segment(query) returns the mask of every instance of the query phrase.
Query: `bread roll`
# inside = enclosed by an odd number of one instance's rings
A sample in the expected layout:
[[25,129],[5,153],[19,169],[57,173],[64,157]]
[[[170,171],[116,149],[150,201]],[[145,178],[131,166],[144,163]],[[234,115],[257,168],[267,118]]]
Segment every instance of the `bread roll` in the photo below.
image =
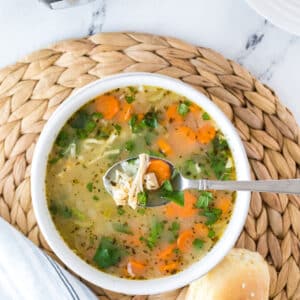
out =
[[212,270],[207,274],[201,278],[190,284],[185,300],[268,300],[270,278],[267,264],[260,254],[244,249],[232,249],[230,253]]

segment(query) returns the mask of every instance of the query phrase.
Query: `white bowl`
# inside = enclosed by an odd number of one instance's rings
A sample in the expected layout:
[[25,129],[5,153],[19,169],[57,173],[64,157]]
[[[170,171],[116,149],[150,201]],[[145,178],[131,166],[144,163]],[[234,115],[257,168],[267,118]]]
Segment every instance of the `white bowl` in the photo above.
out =
[[56,229],[48,209],[45,193],[45,178],[48,155],[59,132],[71,115],[93,98],[108,91],[121,87],[140,85],[150,85],[167,89],[184,96],[199,105],[211,115],[221,129],[229,144],[235,164],[238,180],[250,180],[250,174],[248,162],[244,148],[236,130],[220,109],[205,96],[193,88],[177,80],[165,76],[147,73],[127,73],[104,78],[86,86],[71,96],[53,114],[45,126],[36,145],[32,164],[31,179],[31,188],[33,205],[38,224],[47,242],[59,258],[73,271],[85,279],[101,287],[117,292],[129,294],[155,294],[175,289],[186,285],[207,273],[225,256],[234,245],[240,234],[245,222],[248,210],[250,198],[250,192],[238,192],[231,219],[222,236],[208,254],[181,272],[170,276],[155,279],[143,280],[135,280],[123,279],[103,272],[89,265],[75,254],[65,243]]

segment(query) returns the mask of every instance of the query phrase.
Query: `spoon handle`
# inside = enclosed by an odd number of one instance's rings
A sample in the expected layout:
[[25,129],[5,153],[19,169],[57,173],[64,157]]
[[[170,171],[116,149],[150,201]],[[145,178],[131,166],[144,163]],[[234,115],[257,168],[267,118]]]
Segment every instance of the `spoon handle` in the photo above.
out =
[[278,193],[295,194],[300,194],[300,179],[289,179],[285,180],[274,180],[240,181],[225,181],[203,180],[189,180],[189,184],[185,185],[185,189],[190,188],[202,190],[222,190],[245,191],[270,192]]

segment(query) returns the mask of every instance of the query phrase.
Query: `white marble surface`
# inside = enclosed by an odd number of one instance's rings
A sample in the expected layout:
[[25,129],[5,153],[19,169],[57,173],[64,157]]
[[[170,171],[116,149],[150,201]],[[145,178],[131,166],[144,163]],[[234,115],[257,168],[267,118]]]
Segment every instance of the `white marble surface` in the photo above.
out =
[[248,68],[251,72],[276,91],[285,105],[293,111],[300,125],[300,84],[298,72],[300,68],[300,38],[294,36],[275,27],[258,15],[248,6],[244,0],[113,0],[97,0],[93,3],[87,5],[66,10],[53,11],[36,0],[0,0],[0,67],[14,62],[26,54],[59,40],[69,38],[75,38],[102,31],[135,31],[174,36],[195,44],[213,48],[226,56],[239,62]]

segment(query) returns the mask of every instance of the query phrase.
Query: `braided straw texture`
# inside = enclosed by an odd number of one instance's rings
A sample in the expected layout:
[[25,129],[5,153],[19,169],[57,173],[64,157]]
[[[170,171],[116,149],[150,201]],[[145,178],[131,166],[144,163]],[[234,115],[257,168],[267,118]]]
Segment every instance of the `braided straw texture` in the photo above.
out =
[[[300,131],[292,114],[282,105],[274,92],[256,79],[240,65],[207,48],[197,47],[176,39],[137,33],[101,33],[85,39],[62,41],[48,48],[32,53],[16,64],[0,70],[0,215],[16,227],[33,242],[54,256],[38,228],[31,204],[30,187],[30,168],[35,144],[45,123],[58,106],[75,90],[99,78],[119,72],[143,71],[163,74],[177,78],[193,86],[206,95],[219,106],[236,127],[244,143],[251,166],[253,178],[261,179],[300,178]],[[244,230],[237,243],[237,247],[242,247],[259,252],[268,261],[271,276],[270,297],[275,300],[300,299],[300,273],[299,269],[300,253],[300,197],[293,195],[280,195],[272,193],[253,193],[248,217]],[[183,300],[187,288],[160,295],[150,296],[131,296],[121,295],[90,285],[102,300],[148,299]]]

